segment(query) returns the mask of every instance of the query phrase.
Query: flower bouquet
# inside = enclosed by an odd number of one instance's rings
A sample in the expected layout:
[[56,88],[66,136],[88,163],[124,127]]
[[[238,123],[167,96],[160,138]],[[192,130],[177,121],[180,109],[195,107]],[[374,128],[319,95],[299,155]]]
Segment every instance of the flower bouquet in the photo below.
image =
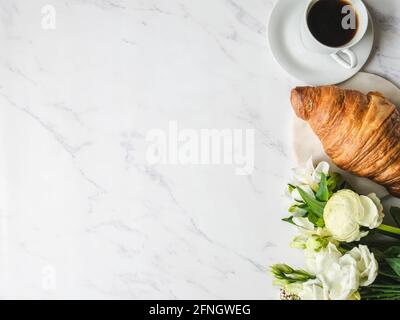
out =
[[[270,267],[274,278],[273,283],[281,287],[281,298],[288,300],[400,300],[400,229],[383,224],[384,210],[380,200],[374,193],[367,195],[358,195],[339,173],[331,172],[328,162],[321,162],[314,168],[311,158],[304,168],[295,168],[293,181],[288,186],[288,193],[293,200],[293,204],[289,209],[290,216],[282,220],[297,227],[300,233],[293,240],[290,246],[304,251],[305,261],[305,269],[296,269],[284,264],[277,264]],[[400,228],[400,209],[392,207],[390,212]],[[379,234],[385,234],[384,240]]]

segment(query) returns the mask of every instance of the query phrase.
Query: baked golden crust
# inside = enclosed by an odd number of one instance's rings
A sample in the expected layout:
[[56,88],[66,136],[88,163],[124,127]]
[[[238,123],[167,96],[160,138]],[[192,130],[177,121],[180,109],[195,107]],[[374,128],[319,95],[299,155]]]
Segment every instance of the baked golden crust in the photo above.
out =
[[292,90],[291,97],[293,108],[297,116],[308,122],[314,132],[320,139],[325,151],[335,164],[345,170],[360,176],[369,178],[386,187],[392,195],[400,197],[400,114],[396,107],[381,94],[377,92],[370,92],[367,96],[355,90],[344,90],[334,86],[322,86],[318,87],[299,87]]

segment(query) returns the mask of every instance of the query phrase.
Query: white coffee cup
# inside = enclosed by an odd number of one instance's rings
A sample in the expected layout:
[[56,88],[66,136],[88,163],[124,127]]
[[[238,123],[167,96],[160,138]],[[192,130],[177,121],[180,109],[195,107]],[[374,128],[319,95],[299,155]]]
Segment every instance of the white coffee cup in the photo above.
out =
[[[354,9],[358,17],[358,29],[351,41],[340,47],[332,47],[325,45],[316,39],[310,30],[307,21],[310,10],[318,0],[309,0],[306,6],[306,8],[302,17],[301,26],[301,39],[306,49],[323,54],[328,54],[337,62],[342,66],[349,69],[354,68],[358,65],[358,59],[355,53],[350,49],[363,38],[367,30],[369,21],[369,17],[367,9],[362,0],[348,0]],[[344,56],[348,56],[346,60]]]

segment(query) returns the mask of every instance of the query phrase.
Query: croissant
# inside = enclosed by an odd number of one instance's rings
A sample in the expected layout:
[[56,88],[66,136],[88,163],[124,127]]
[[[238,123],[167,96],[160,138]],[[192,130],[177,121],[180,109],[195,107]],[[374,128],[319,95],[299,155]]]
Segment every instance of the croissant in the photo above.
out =
[[344,90],[334,86],[322,86],[318,87],[297,87],[291,91],[291,102],[296,115],[307,122],[320,140],[326,153],[337,166],[356,175],[368,178],[386,187],[389,192],[396,197],[400,197],[400,113],[394,105],[378,92],[371,92],[366,95],[354,90]]

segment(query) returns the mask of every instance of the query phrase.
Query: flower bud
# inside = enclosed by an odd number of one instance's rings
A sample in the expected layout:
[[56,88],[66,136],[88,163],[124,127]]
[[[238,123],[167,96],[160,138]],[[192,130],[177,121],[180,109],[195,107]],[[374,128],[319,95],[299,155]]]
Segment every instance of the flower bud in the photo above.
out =
[[327,238],[321,238],[321,237],[317,235],[313,235],[307,240],[306,244],[306,248],[309,250],[319,252],[321,249],[326,247],[328,243],[329,242]]
[[307,237],[303,235],[299,235],[299,236],[294,237],[291,243],[290,242],[290,247],[292,248],[299,249],[303,250],[306,249]]

